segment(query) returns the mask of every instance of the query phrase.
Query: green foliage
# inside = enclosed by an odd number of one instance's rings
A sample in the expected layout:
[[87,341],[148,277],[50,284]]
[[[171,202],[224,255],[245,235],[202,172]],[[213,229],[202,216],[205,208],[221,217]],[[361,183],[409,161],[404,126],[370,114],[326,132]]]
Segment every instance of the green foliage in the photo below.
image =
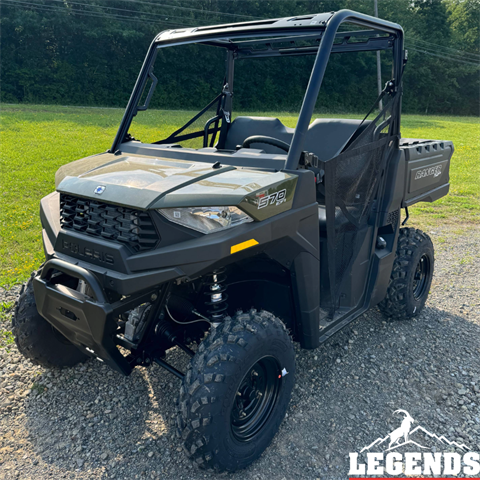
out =
[[44,385],[40,383],[34,382],[31,386],[30,388],[32,392],[34,392],[38,395],[40,395],[47,391],[47,387]]
[[[6,330],[5,327],[9,328],[11,320],[11,312],[14,307],[14,302],[8,302],[2,301],[0,304],[0,345],[8,346],[14,343],[14,338],[12,333],[10,330]],[[2,326],[1,324],[5,324]]]
[[0,342],[1,344],[6,346],[13,345],[14,343],[14,337],[12,332],[10,331],[2,330],[4,331],[0,331]]
[[446,3],[450,27],[452,38],[456,45],[461,46],[471,51],[478,51],[480,40],[480,0],[448,0]]
[[5,314],[9,313],[10,311],[14,306],[14,302],[9,302],[4,301],[0,302],[0,320],[3,320]]
[[[82,0],[72,3],[55,0],[30,0],[21,4],[7,0],[1,4],[1,19],[2,67],[0,75],[2,102],[12,102],[125,107],[149,44],[159,31],[171,28],[280,17],[348,8],[369,14],[373,13],[373,0],[285,1],[235,0],[168,0],[176,9],[161,7],[153,2],[126,2],[122,0]],[[462,114],[477,115],[479,111],[479,68],[471,54],[479,55],[480,21],[480,0],[379,0],[379,15],[404,26],[409,57],[404,79],[405,91],[403,106],[405,112]],[[219,91],[224,69],[223,58],[219,58],[214,48],[194,48],[178,53],[168,49],[159,53],[159,61],[163,66],[154,107],[159,108],[197,109],[208,103]],[[235,90],[236,109],[265,110],[276,108],[298,112],[311,68],[312,58],[290,59],[286,63],[270,59],[263,62],[260,69],[259,60],[238,62]],[[376,93],[375,58],[373,54],[351,55],[332,56],[317,107],[318,111],[360,112],[369,107]],[[384,81],[388,80],[390,65],[384,51],[382,55]]]

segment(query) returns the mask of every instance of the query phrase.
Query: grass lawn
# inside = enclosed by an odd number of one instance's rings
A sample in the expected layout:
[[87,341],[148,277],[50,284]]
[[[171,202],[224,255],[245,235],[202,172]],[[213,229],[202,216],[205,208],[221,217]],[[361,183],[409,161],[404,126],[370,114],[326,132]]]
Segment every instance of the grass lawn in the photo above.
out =
[[[0,168],[1,190],[0,217],[0,285],[10,285],[24,281],[43,260],[40,223],[38,213],[39,200],[54,189],[54,173],[61,165],[86,156],[104,151],[110,147],[124,111],[120,109],[19,105],[2,105],[0,113]],[[412,225],[429,226],[447,222],[452,224],[452,230],[480,223],[480,119],[473,117],[451,117],[404,115],[402,133],[403,137],[452,140],[456,146],[451,168],[451,186],[450,195],[433,204],[422,204],[411,209]],[[170,112],[148,111],[139,115],[132,131],[136,137],[145,141],[166,137],[197,112],[174,111]],[[278,116],[285,125],[294,127],[296,118],[290,114],[261,113],[266,116]]]

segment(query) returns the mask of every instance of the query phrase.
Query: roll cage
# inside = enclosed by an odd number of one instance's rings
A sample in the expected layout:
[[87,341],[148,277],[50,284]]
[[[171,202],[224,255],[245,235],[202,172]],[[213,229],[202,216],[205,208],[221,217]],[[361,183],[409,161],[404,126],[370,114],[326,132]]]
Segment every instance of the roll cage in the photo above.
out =
[[[217,114],[205,126],[204,136],[208,136],[210,125],[214,124],[214,130],[221,119],[219,146],[222,146],[232,118],[232,104],[234,73],[234,63],[236,59],[300,55],[316,55],[285,165],[287,170],[297,170],[301,156],[306,133],[309,126],[328,62],[331,53],[388,50],[393,50],[393,91],[397,92],[401,87],[401,77],[404,63],[403,30],[400,25],[384,20],[348,10],[342,10],[335,12],[268,20],[164,31],[157,35],[150,46],[110,151],[114,152],[118,150],[120,144],[129,140],[128,132],[132,121],[137,112],[147,109],[158,80],[153,74],[153,67],[158,49],[163,47],[193,44],[201,44],[225,48],[227,52],[225,81],[220,95],[188,123],[192,122],[213,103],[218,102]],[[400,108],[397,108],[391,131],[393,135],[400,136]],[[370,30],[339,31],[344,22],[360,27],[365,27]],[[143,105],[139,105],[149,78],[152,82]],[[180,133],[185,126],[175,132]]]

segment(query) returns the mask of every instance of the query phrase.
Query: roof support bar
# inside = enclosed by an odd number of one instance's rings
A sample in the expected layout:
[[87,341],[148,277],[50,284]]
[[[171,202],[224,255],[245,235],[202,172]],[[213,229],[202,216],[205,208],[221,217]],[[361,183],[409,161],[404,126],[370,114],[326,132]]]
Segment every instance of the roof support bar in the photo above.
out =
[[306,135],[311,119],[315,105],[324,76],[337,31],[342,23],[347,22],[378,30],[396,35],[394,55],[395,79],[400,79],[400,71],[402,67],[402,62],[397,61],[399,49],[403,51],[403,30],[400,25],[385,21],[349,10],[340,10],[333,15],[329,20],[321,41],[310,78],[288,155],[286,165],[286,170],[297,170],[300,157],[303,150]]
[[[318,46],[312,46],[310,47],[286,47],[279,49],[266,49],[262,50],[244,49],[239,49],[236,58],[241,59],[250,58],[275,57],[284,56],[307,55],[316,55],[318,51]],[[391,49],[393,40],[389,37],[378,37],[368,39],[363,42],[354,42],[350,43],[346,42],[338,43],[333,45],[331,53],[359,52],[383,50]]]

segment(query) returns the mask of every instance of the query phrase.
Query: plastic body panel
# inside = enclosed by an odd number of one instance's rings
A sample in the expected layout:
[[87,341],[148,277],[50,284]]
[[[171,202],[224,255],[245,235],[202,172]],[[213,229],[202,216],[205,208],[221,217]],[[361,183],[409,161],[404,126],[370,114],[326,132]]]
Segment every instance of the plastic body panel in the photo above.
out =
[[402,139],[400,148],[405,152],[406,172],[405,187],[402,206],[407,207],[419,202],[432,202],[437,200],[448,193],[449,187],[449,173],[450,161],[454,151],[453,144],[451,141],[441,141],[406,139]]
[[[188,152],[193,161],[168,157],[177,151],[158,148],[150,153],[156,157],[136,153],[131,155],[115,155],[107,153],[77,161],[62,167],[56,175],[57,191],[66,194],[141,210],[161,208],[200,206],[238,205],[242,200],[253,192],[265,189],[289,180],[296,181],[296,176],[275,171],[242,168],[233,166],[211,167],[217,161],[223,161],[220,155],[215,156],[209,149],[200,153],[194,150],[182,152],[186,156]],[[259,158],[258,152],[255,157],[250,158],[250,164],[254,158],[254,166],[258,166]],[[103,190],[99,195],[96,191],[96,186],[104,186]],[[282,168],[284,162],[280,161],[276,166]],[[260,161],[267,160],[269,156],[262,156]],[[235,157],[231,151],[226,157]]]
[[386,186],[380,208],[378,223],[379,228],[376,232],[376,236],[381,236],[386,242],[386,247],[381,250],[375,250],[372,261],[371,272],[371,277],[375,280],[370,291],[367,291],[367,300],[369,307],[373,307],[383,300],[386,294],[394,261],[400,223],[400,209],[402,205],[405,185],[405,171],[406,165],[404,151],[395,148],[388,164],[386,174]]
[[[72,277],[77,268],[86,271],[102,291],[110,290],[121,295],[136,297],[151,289],[157,289],[174,280],[189,281],[219,268],[262,253],[292,272],[292,289],[295,299],[295,319],[297,339],[304,348],[315,348],[319,345],[318,316],[319,292],[319,250],[317,204],[315,200],[315,185],[313,172],[305,170],[294,172],[285,172],[285,176],[294,178],[298,190],[291,200],[291,210],[285,211],[280,207],[277,214],[263,220],[254,222],[210,235],[191,234],[189,230],[162,219],[162,237],[170,240],[167,245],[161,242],[155,250],[133,255],[120,245],[112,245],[96,237],[65,232],[58,223],[59,211],[58,194],[49,195],[41,201],[44,246],[47,260],[61,261],[63,265],[71,265]],[[79,297],[76,292],[63,290],[37,275],[35,293],[40,313],[76,345],[93,349],[96,355],[108,363],[112,361],[111,345],[90,329],[90,322],[94,322],[101,331],[112,327],[112,312],[116,307],[107,303],[92,302]],[[232,246],[254,238],[259,244],[237,253],[232,253]],[[79,321],[73,323],[70,318],[64,318],[59,309],[63,309],[73,313]],[[117,366],[119,370],[125,372],[124,366]],[[109,262],[104,261],[105,256],[109,258]]]

